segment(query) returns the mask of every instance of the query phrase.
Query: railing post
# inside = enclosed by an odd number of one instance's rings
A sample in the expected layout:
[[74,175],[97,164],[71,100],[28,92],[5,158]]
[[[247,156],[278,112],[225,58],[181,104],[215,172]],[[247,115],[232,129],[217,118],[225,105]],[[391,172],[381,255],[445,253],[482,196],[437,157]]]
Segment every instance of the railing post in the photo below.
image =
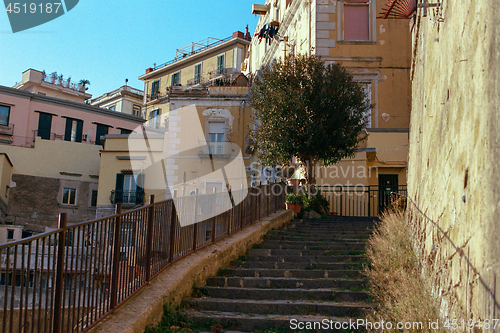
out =
[[171,219],[170,238],[170,248],[169,259],[169,263],[173,262],[175,246],[176,217],[176,211],[174,203],[174,199],[172,199]]
[[194,222],[193,226],[194,230],[193,233],[193,248],[192,246],[193,251],[196,251],[197,247],[198,229],[197,217],[198,207],[199,202],[198,199],[198,193],[196,193],[195,198],[195,207]]
[[114,238],[113,247],[112,270],[111,293],[110,308],[112,311],[115,307],[116,309],[118,293],[119,273],[119,259],[120,255],[121,235],[121,224],[122,203],[118,204],[117,205],[115,223]]
[[371,215],[371,206],[370,201],[371,203],[370,192],[370,185],[368,185],[368,192],[367,190],[368,196],[368,211],[367,216],[370,217]]
[[154,195],[150,195],[150,203],[148,211],[148,220],[146,240],[146,282],[150,281],[151,275],[151,271],[152,249],[153,228],[154,220]]
[[54,321],[53,332],[57,333],[61,332],[62,317],[62,313],[64,305],[62,301],[63,278],[65,247],[65,238],[67,227],[67,213],[61,213],[59,217],[59,224],[58,226],[60,230],[59,234],[58,247],[58,251],[56,271],[55,301],[54,306]]

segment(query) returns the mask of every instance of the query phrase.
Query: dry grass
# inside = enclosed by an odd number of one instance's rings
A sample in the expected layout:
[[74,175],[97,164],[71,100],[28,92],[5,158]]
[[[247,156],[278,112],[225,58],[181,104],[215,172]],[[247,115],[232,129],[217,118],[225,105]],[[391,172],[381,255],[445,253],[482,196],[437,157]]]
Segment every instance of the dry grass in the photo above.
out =
[[402,213],[393,211],[384,216],[368,243],[367,254],[372,266],[364,270],[371,282],[371,290],[375,298],[381,305],[374,311],[368,315],[368,320],[373,322],[390,321],[395,327],[397,323],[410,323],[421,322],[423,329],[395,329],[394,332],[445,332],[437,329],[429,329],[429,320],[436,321],[438,315],[433,298],[425,289],[420,277],[415,256],[412,249],[407,229],[407,223]]

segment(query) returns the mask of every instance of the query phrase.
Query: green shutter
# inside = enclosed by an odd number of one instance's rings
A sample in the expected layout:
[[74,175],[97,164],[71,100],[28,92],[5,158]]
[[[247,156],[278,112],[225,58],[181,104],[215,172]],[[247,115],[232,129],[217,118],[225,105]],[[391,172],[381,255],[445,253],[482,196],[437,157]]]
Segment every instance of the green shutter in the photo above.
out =
[[52,115],[47,113],[40,112],[39,115],[39,121],[37,135],[46,140],[50,140],[51,128],[51,121]]
[[77,120],[76,137],[76,142],[82,142],[83,123],[83,121],[81,120]]
[[115,190],[114,203],[116,204],[120,203],[123,203],[123,192],[124,178],[124,174],[121,173],[116,175],[116,183]]
[[144,201],[144,174],[140,174],[137,176],[136,183],[136,204],[140,204],[142,205]]
[[69,118],[66,118],[66,122],[65,133],[64,140],[67,141],[71,141],[71,135],[73,119]]

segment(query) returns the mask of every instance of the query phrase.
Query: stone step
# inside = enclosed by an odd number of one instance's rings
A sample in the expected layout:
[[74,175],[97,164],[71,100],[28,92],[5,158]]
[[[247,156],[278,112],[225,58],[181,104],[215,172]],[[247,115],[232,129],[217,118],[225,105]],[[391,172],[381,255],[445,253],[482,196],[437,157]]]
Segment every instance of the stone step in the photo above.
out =
[[334,278],[322,279],[289,278],[275,277],[258,278],[252,277],[214,277],[207,279],[206,284],[207,286],[216,287],[230,287],[253,288],[281,288],[304,289],[312,289],[327,288],[357,291],[361,291],[365,289],[367,285],[367,280]]
[[266,269],[260,268],[256,269],[244,268],[227,268],[220,271],[219,275],[226,277],[270,277],[303,278],[330,278],[363,279],[364,276],[361,270],[321,270],[299,269]]
[[281,235],[270,235],[265,237],[265,239],[274,240],[290,241],[303,242],[311,242],[309,241],[324,242],[346,241],[353,240],[368,240],[369,236],[353,234],[349,235],[326,236],[308,237],[291,236]]
[[253,300],[231,299],[207,298],[193,298],[186,301],[187,305],[199,311],[212,311],[225,312],[248,313],[266,315],[264,314],[283,315],[305,315],[310,314],[328,316],[355,318],[363,314],[363,310],[368,310],[370,306],[363,303],[343,303],[330,301],[288,300]]
[[286,299],[291,300],[326,300],[338,302],[366,302],[370,299],[368,291],[352,291],[329,289],[280,289],[258,288],[223,287],[207,286],[199,288],[203,290],[202,294],[215,298],[259,300],[282,300]]
[[271,256],[292,257],[296,257],[311,256],[315,257],[320,256],[348,255],[361,255],[365,254],[363,247],[354,247],[346,246],[348,247],[341,248],[322,250],[293,250],[271,249],[252,249],[248,250],[248,257],[257,256]]
[[360,239],[337,239],[329,242],[323,241],[312,241],[304,240],[300,241],[288,240],[287,241],[283,240],[272,240],[268,239],[263,241],[260,245],[261,247],[269,245],[270,246],[275,246],[277,245],[282,246],[317,247],[325,247],[334,246],[332,247],[340,246],[344,246],[344,244],[357,244],[361,245],[366,246],[366,240]]
[[[232,312],[202,311],[187,310],[183,314],[195,323],[204,324],[212,321],[219,324],[226,329],[233,330],[238,330],[238,332],[253,332],[266,329],[267,332],[279,332],[283,331],[296,332],[306,330],[308,331],[321,330],[321,332],[334,332],[339,333],[343,332],[356,333],[366,332],[362,326],[355,326],[355,319],[332,317],[328,317],[317,315],[300,316],[294,315],[277,315],[271,314],[263,315],[247,313],[244,314]],[[226,333],[233,332],[226,330]],[[344,325],[344,330],[341,326]]]
[[265,268],[270,269],[298,269],[321,270],[359,270],[363,269],[363,263],[354,261],[347,261],[350,259],[346,259],[346,261],[332,262],[325,263],[309,262],[303,262],[261,261],[235,261],[231,263],[232,267],[235,268],[239,267],[244,268],[248,268],[261,269]]
[[334,242],[330,243],[324,242],[295,242],[271,241],[267,241],[260,244],[255,245],[254,248],[267,249],[292,250],[322,250],[339,249],[352,248],[362,250],[366,248],[366,242],[351,242]]
[[272,233],[287,232],[292,232],[294,231],[307,233],[328,232],[332,233],[337,232],[357,231],[364,232],[373,230],[374,225],[365,225],[357,225],[353,226],[347,225],[333,225],[321,227],[308,226],[302,225],[296,225],[290,226],[280,229],[275,229],[268,232]]
[[338,255],[323,256],[319,255],[307,255],[301,256],[285,255],[277,256],[279,255],[261,256],[255,256],[249,255],[245,257],[245,261],[262,261],[285,262],[315,262],[319,263],[336,262],[343,262],[347,260],[354,262],[358,262],[366,260],[366,256],[357,254],[353,255],[349,255],[348,253],[343,253]]

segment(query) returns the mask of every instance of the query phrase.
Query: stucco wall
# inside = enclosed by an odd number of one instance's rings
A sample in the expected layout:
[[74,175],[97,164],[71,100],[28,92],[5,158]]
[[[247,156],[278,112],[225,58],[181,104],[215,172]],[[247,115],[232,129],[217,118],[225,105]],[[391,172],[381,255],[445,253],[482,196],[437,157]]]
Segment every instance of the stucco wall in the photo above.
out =
[[464,0],[460,1],[444,1],[442,10],[436,15],[434,10],[428,10],[428,17],[423,17],[420,9],[413,32],[414,59],[413,68],[413,109],[411,115],[409,173],[408,187],[410,200],[415,203],[409,204],[410,227],[417,255],[422,268],[422,275],[439,301],[441,317],[461,319],[491,319],[500,317],[500,252],[500,212],[499,169],[500,137],[499,133],[500,115],[497,109],[499,104],[500,42],[499,33],[500,15],[496,1],[488,0]]

